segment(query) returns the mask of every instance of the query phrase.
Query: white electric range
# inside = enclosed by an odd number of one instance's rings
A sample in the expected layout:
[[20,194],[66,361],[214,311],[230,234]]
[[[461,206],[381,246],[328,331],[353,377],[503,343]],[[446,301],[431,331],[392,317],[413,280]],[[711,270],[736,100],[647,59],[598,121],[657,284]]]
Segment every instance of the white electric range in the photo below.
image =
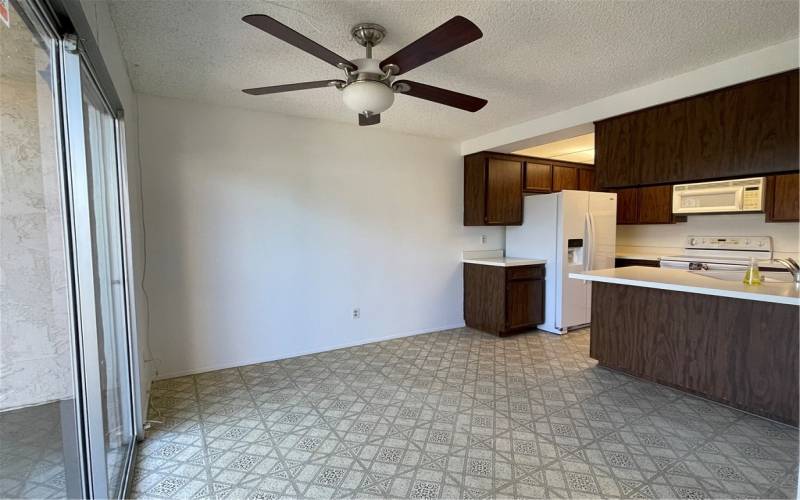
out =
[[757,261],[767,263],[772,260],[773,256],[772,238],[768,236],[688,236],[686,242],[684,255],[664,256],[660,259],[660,267],[693,270],[743,270],[747,268],[752,257]]

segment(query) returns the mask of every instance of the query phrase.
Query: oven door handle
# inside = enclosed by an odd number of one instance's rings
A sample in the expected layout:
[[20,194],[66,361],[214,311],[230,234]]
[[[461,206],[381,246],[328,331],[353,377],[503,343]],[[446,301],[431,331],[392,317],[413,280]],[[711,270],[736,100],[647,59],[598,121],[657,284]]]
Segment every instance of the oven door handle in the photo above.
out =
[[739,264],[727,264],[711,263],[707,263],[707,269],[711,271],[723,271],[728,270],[733,271],[740,270],[744,272],[748,266]]

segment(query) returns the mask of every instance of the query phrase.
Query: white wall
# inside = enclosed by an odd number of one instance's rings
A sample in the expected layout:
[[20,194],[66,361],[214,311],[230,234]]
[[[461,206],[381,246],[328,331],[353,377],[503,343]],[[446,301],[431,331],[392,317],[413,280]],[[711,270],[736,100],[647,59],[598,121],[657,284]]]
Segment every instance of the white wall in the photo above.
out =
[[[151,300],[152,347],[157,358],[158,378],[274,359],[463,325],[461,250],[503,248],[503,228],[463,227],[463,162],[457,144],[368,128],[242,110],[171,99],[139,95],[148,253],[147,287]],[[361,308],[361,319],[351,319],[352,308]],[[486,245],[479,243],[482,233],[490,237]]]
[[689,215],[687,222],[670,225],[634,225],[617,227],[617,246],[627,246],[668,248],[682,248],[688,235],[748,236],[772,236],[774,251],[796,257],[800,250],[800,225],[796,223],[764,223],[764,214],[737,214],[735,215]]
[[92,28],[93,34],[100,48],[102,56],[124,108],[125,133],[127,160],[128,183],[130,203],[132,236],[134,249],[134,271],[136,283],[135,301],[138,333],[140,376],[140,383],[143,393],[140,401],[143,415],[147,415],[147,409],[149,389],[153,374],[152,364],[149,360],[146,300],[141,286],[145,254],[142,220],[141,194],[140,187],[137,96],[133,91],[119,44],[118,36],[110,15],[106,1],[88,0],[81,0],[81,5]]

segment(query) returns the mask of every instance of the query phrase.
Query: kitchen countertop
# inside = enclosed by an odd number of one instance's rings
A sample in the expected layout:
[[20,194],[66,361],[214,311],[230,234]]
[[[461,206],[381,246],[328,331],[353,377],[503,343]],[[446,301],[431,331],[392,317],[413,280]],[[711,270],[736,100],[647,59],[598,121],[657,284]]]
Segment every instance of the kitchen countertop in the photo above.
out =
[[626,259],[645,260],[657,261],[664,256],[679,255],[685,252],[682,248],[668,247],[629,246],[627,245],[617,245],[615,255],[616,258]]
[[507,267],[533,265],[546,264],[546,260],[540,259],[529,259],[506,257],[492,257],[490,258],[466,258],[462,259],[462,263],[466,263],[502,267]]
[[[608,283],[662,289],[683,292],[793,305],[800,305],[800,289],[793,283],[787,282],[773,283],[763,283],[759,285],[746,285],[741,282],[743,271],[738,279],[721,279],[686,270],[637,266],[600,270],[579,273],[569,273],[571,278]],[[731,274],[727,274],[732,278],[736,278]]]
[[662,255],[656,254],[639,253],[623,252],[617,252],[615,255],[616,258],[621,259],[646,260],[651,261],[659,261]]

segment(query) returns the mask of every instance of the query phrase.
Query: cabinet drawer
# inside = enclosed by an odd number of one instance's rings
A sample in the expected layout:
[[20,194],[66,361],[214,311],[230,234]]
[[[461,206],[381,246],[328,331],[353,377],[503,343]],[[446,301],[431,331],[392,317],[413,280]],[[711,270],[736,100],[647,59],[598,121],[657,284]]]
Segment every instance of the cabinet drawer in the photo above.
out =
[[533,265],[529,266],[524,266],[508,267],[506,270],[506,276],[507,280],[518,280],[539,279],[543,279],[545,275],[545,267],[542,265]]

